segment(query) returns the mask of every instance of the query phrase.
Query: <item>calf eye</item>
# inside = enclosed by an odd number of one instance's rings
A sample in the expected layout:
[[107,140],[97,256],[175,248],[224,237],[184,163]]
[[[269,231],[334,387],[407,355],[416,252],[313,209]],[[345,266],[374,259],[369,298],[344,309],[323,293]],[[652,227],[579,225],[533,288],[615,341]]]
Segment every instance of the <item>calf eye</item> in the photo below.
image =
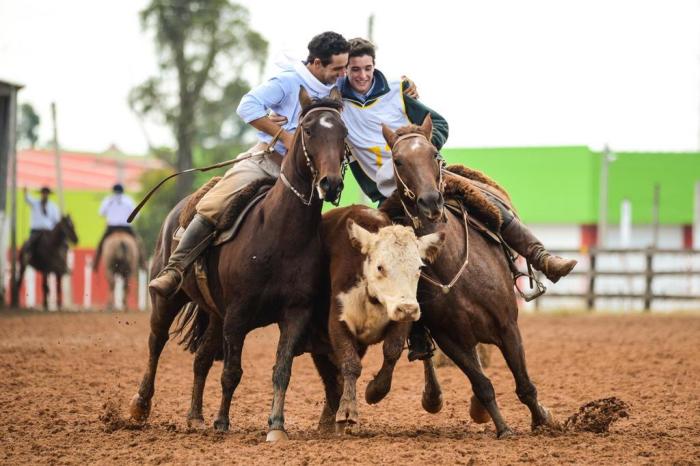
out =
[[385,271],[384,267],[382,265],[378,265],[377,267],[377,271],[381,273],[384,273]]

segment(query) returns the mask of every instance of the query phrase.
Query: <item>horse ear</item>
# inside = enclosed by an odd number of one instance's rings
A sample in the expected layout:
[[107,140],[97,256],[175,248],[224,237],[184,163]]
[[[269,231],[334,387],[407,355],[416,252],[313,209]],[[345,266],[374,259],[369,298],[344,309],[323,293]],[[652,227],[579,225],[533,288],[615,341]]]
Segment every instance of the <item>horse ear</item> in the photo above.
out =
[[445,233],[442,231],[418,237],[420,256],[428,262],[432,262],[437,256],[445,241]]
[[340,91],[337,86],[334,86],[330,92],[329,97],[330,99],[335,101],[342,102],[342,95]]
[[382,133],[386,141],[390,148],[393,148],[393,146],[396,140],[396,134],[386,125],[382,123]]
[[302,86],[300,86],[299,99],[302,109],[302,110],[312,104],[312,100],[305,88]]
[[420,127],[421,131],[430,142],[432,139],[433,124],[431,115],[428,113]]
[[367,255],[369,251],[371,243],[372,235],[369,231],[360,226],[352,219],[348,218],[346,225],[351,244],[363,254]]

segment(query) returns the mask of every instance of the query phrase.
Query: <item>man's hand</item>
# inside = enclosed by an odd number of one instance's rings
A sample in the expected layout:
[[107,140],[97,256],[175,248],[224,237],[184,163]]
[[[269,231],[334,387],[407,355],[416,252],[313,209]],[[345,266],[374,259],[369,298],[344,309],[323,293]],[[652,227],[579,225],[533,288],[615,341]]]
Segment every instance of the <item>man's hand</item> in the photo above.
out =
[[280,115],[279,115],[274,112],[270,112],[267,117],[272,123],[278,126],[284,126],[288,121],[287,117]]
[[404,94],[414,99],[419,99],[419,95],[415,84],[412,80],[405,76],[401,76],[402,81],[406,81],[408,83],[408,87],[404,92]]

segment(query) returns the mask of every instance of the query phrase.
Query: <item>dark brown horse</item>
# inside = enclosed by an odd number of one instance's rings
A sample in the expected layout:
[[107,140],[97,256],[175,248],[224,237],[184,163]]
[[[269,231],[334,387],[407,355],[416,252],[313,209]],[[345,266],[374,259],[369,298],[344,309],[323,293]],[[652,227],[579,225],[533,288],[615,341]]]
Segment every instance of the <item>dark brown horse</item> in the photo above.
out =
[[[232,396],[242,376],[241,355],[246,335],[253,329],[273,323],[278,323],[280,333],[273,375],[273,401],[269,421],[268,441],[286,438],[283,415],[285,394],[290,379],[293,356],[301,352],[301,344],[311,318],[313,301],[321,276],[320,258],[321,248],[319,229],[323,200],[335,201],[342,188],[341,166],[344,161],[346,129],[340,117],[341,102],[339,92],[332,93],[332,98],[312,103],[303,89],[301,93],[302,113],[292,146],[282,164],[282,175],[270,190],[265,199],[249,212],[235,240],[205,252],[210,286],[217,309],[208,309],[189,273],[182,289],[167,300],[151,292],[153,303],[148,367],[138,391],[131,404],[131,415],[137,419],[145,419],[149,413],[158,358],[167,339],[170,326],[181,308],[190,301],[197,303],[199,309],[207,309],[208,325],[194,362],[195,379],[192,408],[188,416],[192,420],[202,422],[201,397],[207,373],[215,356],[223,347],[222,398],[219,412],[214,424],[217,430],[226,431],[229,426],[229,413]],[[171,238],[178,225],[178,217],[185,204],[183,200],[173,209],[164,222],[156,249],[152,274],[156,275],[167,261],[171,248]]]
[[67,264],[67,255],[69,243],[77,244],[78,238],[71,217],[67,215],[62,217],[52,230],[43,232],[34,242],[26,241],[20,249],[19,258],[19,273],[15,281],[15,289],[17,294],[23,282],[25,270],[28,265],[42,274],[43,302],[44,309],[48,310],[48,302],[49,290],[48,279],[50,274],[54,274],[56,281],[57,303],[58,310],[62,308],[62,290],[61,277],[69,272]]
[[[472,417],[479,419],[479,407],[484,406],[493,421],[499,438],[513,434],[500,413],[492,384],[482,371],[476,351],[476,345],[480,342],[493,344],[499,347],[516,381],[516,392],[519,398],[531,411],[533,428],[552,422],[550,414],[538,402],[536,389],[527,372],[522,341],[517,322],[518,311],[511,272],[501,246],[469,226],[466,235],[463,215],[445,211],[446,222],[442,222],[444,209],[442,189],[441,163],[437,149],[429,142],[432,131],[432,123],[428,118],[421,127],[412,125],[394,132],[385,127],[384,136],[391,148],[399,186],[397,193],[384,204],[381,210],[408,225],[416,225],[416,232],[420,236],[437,231],[444,231],[446,235],[444,246],[436,260],[428,267],[427,274],[435,283],[447,285],[456,278],[452,287],[437,286],[424,278],[420,282],[418,295],[424,323],[429,328],[439,347],[451,358],[470,380],[478,404],[471,409]],[[338,370],[329,360],[318,360],[317,366],[326,387],[327,402],[320,422],[327,421],[327,410],[336,407],[342,392],[337,382]],[[366,397],[368,402],[378,402],[389,392],[392,367],[383,368],[367,388]],[[428,361],[426,367],[426,387],[423,404],[440,406],[439,389],[436,385],[432,366]],[[468,253],[468,266],[459,274]]]

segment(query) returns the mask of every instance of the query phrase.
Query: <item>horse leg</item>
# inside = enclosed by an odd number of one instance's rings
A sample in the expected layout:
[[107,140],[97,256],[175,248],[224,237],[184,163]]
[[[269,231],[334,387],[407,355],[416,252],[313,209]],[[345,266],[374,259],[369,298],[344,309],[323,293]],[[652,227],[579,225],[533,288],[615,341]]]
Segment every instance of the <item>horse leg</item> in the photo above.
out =
[[516,384],[516,393],[520,401],[528,407],[531,412],[533,430],[540,426],[549,425],[554,425],[555,423],[551,415],[546,408],[539,404],[537,397],[537,391],[528,374],[526,366],[524,350],[522,343],[522,339],[516,322],[512,322],[504,327],[501,336],[501,341],[499,347],[514,377]]
[[233,312],[229,310],[226,314],[226,320],[232,324],[225,324],[223,332],[223,343],[224,363],[221,377],[222,393],[220,408],[216,419],[214,422],[214,426],[217,431],[224,432],[228,431],[230,422],[229,417],[230,407],[233,395],[242,377],[243,373],[241,364],[242,350],[247,331],[240,324],[240,315],[235,320],[232,316]]
[[412,325],[412,322],[393,322],[388,326],[383,343],[383,361],[382,366],[379,371],[366,387],[365,395],[365,399],[368,404],[375,404],[382,400],[390,391],[394,369],[397,362],[403,351],[404,344]]
[[[197,350],[193,366],[194,378],[192,393],[191,406],[187,418],[188,427],[200,427],[204,425],[204,420],[202,412],[203,394],[207,377],[217,353],[222,348],[222,325],[220,317],[214,313],[210,313],[208,326],[203,337],[203,342]],[[198,312],[205,312],[202,308]]]
[[151,402],[154,392],[154,385],[159,357],[169,337],[169,328],[182,307],[187,303],[188,298],[184,292],[180,291],[174,296],[168,299],[163,298],[155,293],[151,293],[153,308],[150,321],[149,350],[148,364],[137,393],[132,399],[130,405],[130,413],[132,418],[138,421],[145,421],[150,414]]
[[122,308],[125,313],[128,312],[128,304],[129,282],[129,276],[125,274],[126,275],[122,275],[123,279],[123,289],[122,304]]
[[423,359],[424,371],[424,388],[421,401],[423,409],[427,412],[433,414],[440,412],[443,406],[443,400],[441,388],[434,368],[433,358]]
[[273,370],[273,399],[271,413],[268,419],[268,428],[267,441],[279,441],[288,439],[284,426],[284,404],[287,389],[291,375],[293,357],[297,352],[298,347],[307,328],[311,313],[311,309],[299,308],[287,308],[280,323],[280,333],[275,364]]
[[339,382],[340,373],[337,367],[332,361],[329,355],[312,353],[312,359],[323,382],[325,394],[325,401],[323,410],[319,421],[318,428],[320,432],[333,432],[335,424],[335,413],[337,412],[342,391]]
[[513,434],[512,430],[508,427],[503,418],[497,405],[495,398],[495,392],[490,381],[483,373],[481,369],[474,345],[468,349],[463,348],[466,345],[459,345],[449,336],[434,332],[433,335],[437,340],[438,344],[443,351],[448,355],[470,380],[475,395],[482,405],[486,408],[494,423],[498,438],[503,438]]
[[48,311],[48,307],[49,289],[48,280],[49,274],[46,272],[42,272],[42,281],[43,301],[43,305],[44,311]]
[[57,303],[57,308],[58,310],[62,310],[62,282],[61,278],[63,278],[58,274],[53,274],[56,278]]

